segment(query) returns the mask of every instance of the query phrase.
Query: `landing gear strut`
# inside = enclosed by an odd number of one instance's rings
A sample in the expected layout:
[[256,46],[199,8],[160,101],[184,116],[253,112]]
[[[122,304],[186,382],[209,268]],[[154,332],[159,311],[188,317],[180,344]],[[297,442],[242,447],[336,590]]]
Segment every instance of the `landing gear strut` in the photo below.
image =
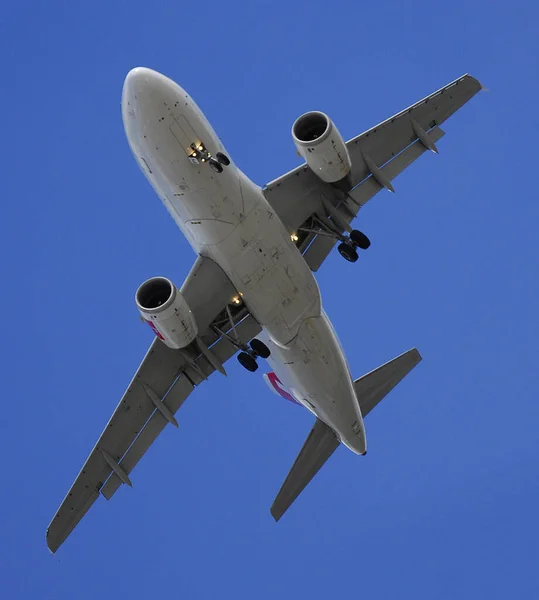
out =
[[225,329],[220,328],[216,323],[211,326],[216,333],[225,338],[234,346],[241,351],[237,357],[238,360],[243,367],[252,372],[258,370],[257,358],[260,357],[266,359],[270,356],[271,352],[267,345],[257,338],[252,339],[249,345],[243,343],[239,338],[237,334],[232,314],[228,305],[226,308],[227,318],[229,326],[227,328],[230,332]]
[[314,217],[315,223],[314,228],[300,227],[299,231],[318,234],[333,238],[341,242],[337,247],[339,254],[349,262],[355,263],[359,257],[357,249],[365,250],[369,248],[371,243],[368,237],[363,233],[357,230],[351,230],[348,235],[339,232],[333,226],[332,222],[326,219],[321,219]]

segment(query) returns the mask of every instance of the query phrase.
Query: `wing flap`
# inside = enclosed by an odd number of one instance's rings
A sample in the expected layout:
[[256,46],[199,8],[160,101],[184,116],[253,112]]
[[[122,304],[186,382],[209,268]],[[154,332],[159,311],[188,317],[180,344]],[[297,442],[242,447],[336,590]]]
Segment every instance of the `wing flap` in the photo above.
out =
[[185,363],[178,351],[169,349],[156,338],[152,344],[116,409],[50,524],[47,530],[47,543],[52,551],[58,548],[95,501],[99,495],[99,491],[113,471],[101,452],[101,448],[115,460],[119,461],[154,411],[155,407],[143,388],[144,381],[158,393],[164,395],[179,370]]
[[278,521],[298,496],[330,457],[339,445],[339,441],[331,429],[318,418],[281,488],[270,510],[274,519]]
[[[147,424],[119,463],[124,471],[129,474],[133,469],[167,424],[167,421],[160,412],[156,410]],[[192,384],[187,378],[182,376],[176,382],[163,401],[169,410],[174,414],[194,388]],[[259,325],[250,315],[236,326],[236,330],[239,337],[244,340],[251,339],[260,331]],[[212,346],[211,350],[222,363],[226,362],[236,351],[235,347],[225,338],[221,338]],[[121,485],[122,481],[114,472],[100,491],[109,500]],[[197,364],[204,362],[205,358],[201,356],[197,359]]]
[[[423,154],[428,150],[418,139],[384,165],[381,169],[382,173],[391,181],[393,180]],[[372,176],[368,176],[365,180],[352,189],[348,194],[359,206],[356,211],[356,215],[360,207],[367,203],[382,187]],[[435,142],[442,138],[445,133],[440,127],[436,126],[428,132],[430,139]]]
[[411,143],[418,139],[418,135],[414,129],[412,119],[416,121],[424,131],[428,131],[436,125],[440,125],[460,108],[482,89],[481,84],[471,76],[466,74],[372,128],[347,142],[352,162],[352,178],[354,182],[359,182],[369,175],[370,171],[360,154],[365,153],[379,166],[383,165],[399,153]]
[[[133,470],[140,460],[168,423],[166,419],[159,411],[155,410],[150,419],[119,463],[123,470],[128,474]],[[194,386],[188,378],[184,376],[180,376],[164,399],[163,402],[174,415],[193,390]],[[107,500],[110,500],[122,483],[120,477],[113,472],[107,481],[100,491]]]
[[[86,513],[101,492],[109,499],[119,486],[120,479],[113,471],[112,465],[118,465],[125,474],[131,471],[168,422],[163,413],[156,408],[154,401],[166,398],[163,404],[167,409],[166,414],[174,414],[196,385],[206,379],[216,369],[195,346],[182,350],[172,350],[155,338],[116,409],[47,529],[47,544],[54,553]],[[198,327],[200,339],[215,353],[222,364],[235,353],[235,349],[227,340],[221,340],[214,330],[209,327],[214,318],[218,320],[234,294],[235,290],[220,268],[210,259],[198,257],[181,291],[189,301],[197,323],[203,323],[205,328]],[[234,313],[234,321],[241,341],[247,342],[258,334],[261,328],[243,307]],[[104,459],[104,451],[110,460]],[[249,338],[240,337],[247,334]]]

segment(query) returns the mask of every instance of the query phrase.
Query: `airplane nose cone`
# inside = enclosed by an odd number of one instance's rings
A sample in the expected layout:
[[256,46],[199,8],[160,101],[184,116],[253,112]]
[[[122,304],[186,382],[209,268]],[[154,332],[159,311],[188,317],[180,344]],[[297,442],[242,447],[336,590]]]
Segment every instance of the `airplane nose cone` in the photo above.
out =
[[151,69],[144,67],[137,67],[128,72],[124,82],[122,97],[122,102],[129,102],[133,104],[137,101],[145,100],[146,97],[170,84],[170,80],[163,75]]
[[157,123],[164,115],[164,109],[173,105],[182,92],[181,88],[166,76],[154,70],[144,67],[136,67],[127,74],[124,82],[122,94],[122,113],[124,124],[128,137],[137,132],[139,133],[155,121]]

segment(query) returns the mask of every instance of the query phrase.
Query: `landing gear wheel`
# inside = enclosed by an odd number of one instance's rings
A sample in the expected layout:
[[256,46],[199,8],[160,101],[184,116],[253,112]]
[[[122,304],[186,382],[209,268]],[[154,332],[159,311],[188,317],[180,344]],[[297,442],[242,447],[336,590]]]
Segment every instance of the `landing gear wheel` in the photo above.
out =
[[268,347],[264,343],[259,340],[255,338],[250,343],[252,350],[259,356],[264,359],[267,359],[271,353]]
[[258,365],[255,359],[249,354],[245,352],[242,352],[238,354],[237,358],[240,364],[246,369],[251,372],[255,372],[258,368]]
[[215,156],[218,162],[223,165],[225,166],[229,166],[230,164],[230,160],[227,156],[220,152],[217,152]]
[[371,244],[370,240],[366,235],[361,232],[357,230],[353,230],[350,234],[350,238],[354,244],[358,246],[360,249],[364,250],[368,249]]
[[349,262],[353,263],[358,260],[358,255],[356,251],[352,246],[345,242],[343,242],[338,246],[338,250],[339,254]]
[[213,171],[217,173],[222,173],[223,171],[223,166],[216,160],[212,158],[209,160],[209,164]]

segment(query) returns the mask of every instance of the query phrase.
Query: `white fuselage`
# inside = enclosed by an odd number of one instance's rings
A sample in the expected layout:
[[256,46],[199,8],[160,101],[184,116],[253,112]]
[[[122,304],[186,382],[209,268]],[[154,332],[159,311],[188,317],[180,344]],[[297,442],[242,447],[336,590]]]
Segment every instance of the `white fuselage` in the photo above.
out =
[[124,125],[131,149],[146,177],[197,254],[211,258],[222,268],[242,298],[249,311],[265,331],[261,336],[272,352],[269,361],[281,381],[290,388],[295,398],[331,427],[346,446],[360,455],[366,451],[364,425],[345,356],[329,320],[322,309],[320,294],[315,278],[278,217],[259,188],[232,163],[220,173],[214,172],[209,165],[191,157],[191,143],[202,144],[214,157],[218,151],[228,156],[224,147],[197,105],[183,89],[165,76],[146,68],[135,68],[128,75],[123,88],[122,109]]

